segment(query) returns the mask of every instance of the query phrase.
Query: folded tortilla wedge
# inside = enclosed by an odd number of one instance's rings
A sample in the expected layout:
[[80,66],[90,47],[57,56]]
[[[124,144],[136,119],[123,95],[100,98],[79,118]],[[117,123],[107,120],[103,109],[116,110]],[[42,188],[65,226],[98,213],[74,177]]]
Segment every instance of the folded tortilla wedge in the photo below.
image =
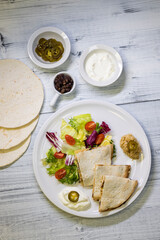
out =
[[102,176],[105,175],[110,175],[122,177],[126,178],[130,175],[129,174],[131,166],[129,165],[115,165],[107,166],[109,165],[96,164],[94,170],[94,174],[93,187],[92,196],[94,200],[99,200],[101,195]]
[[105,175],[106,176],[102,176],[102,182],[101,197],[99,203],[99,211],[101,212],[113,209],[118,207],[128,200],[135,190],[135,187],[136,189],[138,183],[137,180],[131,180],[127,178],[119,177],[115,176],[111,176]]
[[111,165],[111,160],[113,152],[113,146],[112,144],[104,146],[95,148],[91,150],[86,149],[81,151],[79,151],[76,153],[76,157],[78,162],[79,168],[79,174],[82,182],[85,187],[93,185],[94,171],[95,164],[98,164]]

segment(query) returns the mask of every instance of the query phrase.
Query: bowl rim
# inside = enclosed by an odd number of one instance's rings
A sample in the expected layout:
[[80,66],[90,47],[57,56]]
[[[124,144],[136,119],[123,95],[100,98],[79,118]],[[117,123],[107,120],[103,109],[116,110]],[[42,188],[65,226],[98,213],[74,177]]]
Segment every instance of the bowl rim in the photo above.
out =
[[[109,85],[117,81],[121,74],[123,69],[123,64],[122,59],[119,53],[113,48],[107,45],[99,44],[97,44],[90,47],[83,52],[80,58],[80,62],[79,67],[80,73],[83,79],[90,84],[94,86],[100,87],[104,87]],[[115,73],[110,77],[107,80],[99,82],[90,78],[87,73],[86,73],[84,64],[87,57],[92,51],[96,51],[97,50],[103,50],[108,51],[114,55],[116,60],[117,65]]]
[[[34,32],[33,32],[28,41],[27,48],[28,54],[31,60],[38,66],[42,68],[49,69],[53,69],[60,66],[61,65],[67,60],[70,54],[71,49],[71,45],[70,41],[68,37],[63,31],[58,28],[54,27],[43,27],[38,29]],[[66,46],[65,47],[65,53],[59,61],[52,63],[43,63],[38,60],[33,53],[33,44],[35,40],[40,34],[47,32],[51,32],[56,33],[62,37],[64,41]]]

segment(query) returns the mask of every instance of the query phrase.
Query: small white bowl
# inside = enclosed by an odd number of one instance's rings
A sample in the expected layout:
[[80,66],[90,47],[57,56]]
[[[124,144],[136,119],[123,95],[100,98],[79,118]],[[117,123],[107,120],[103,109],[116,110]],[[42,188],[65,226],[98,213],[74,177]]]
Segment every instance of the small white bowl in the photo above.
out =
[[[53,69],[60,66],[61,65],[66,61],[69,56],[71,48],[70,40],[69,39],[65,33],[59,29],[54,27],[45,27],[39,29],[32,34],[28,42],[27,48],[30,59],[38,66],[47,69]],[[64,50],[64,52],[61,59],[59,61],[55,62],[44,61],[43,59],[36,54],[35,49],[36,48],[38,43],[41,38],[49,39],[51,38],[55,39],[63,44]]]
[[[122,59],[121,58],[119,54],[116,50],[111,47],[104,45],[95,45],[93,46],[92,46],[83,53],[80,58],[80,71],[81,75],[85,81],[94,86],[103,87],[107,86],[113,83],[120,77],[123,67]],[[114,60],[115,64],[115,71],[111,74],[112,75],[105,80],[99,81],[90,78],[86,71],[85,67],[86,61],[91,54],[95,52],[95,54],[97,50],[102,50],[106,51],[110,54],[111,54]]]
[[[53,79],[53,85],[54,95],[50,103],[50,106],[53,107],[60,96],[65,96],[70,94],[74,91],[76,84],[75,78],[69,73],[64,71],[63,72],[59,72],[56,74],[55,75]],[[65,93],[63,93],[63,94],[56,90],[54,82],[57,76],[60,75],[63,74],[67,75],[71,77],[73,81],[73,85],[70,91]]]

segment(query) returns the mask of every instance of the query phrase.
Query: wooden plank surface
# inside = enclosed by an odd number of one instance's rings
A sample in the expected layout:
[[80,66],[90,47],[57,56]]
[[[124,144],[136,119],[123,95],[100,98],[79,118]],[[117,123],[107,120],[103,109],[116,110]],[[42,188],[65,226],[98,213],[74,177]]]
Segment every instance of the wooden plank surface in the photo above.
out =
[[[134,1],[120,0],[102,0],[98,1],[94,0],[58,0],[30,0],[26,1],[20,0],[1,0],[0,5],[0,59],[9,58],[16,58],[27,64],[37,75],[42,81],[45,92],[45,98],[38,125],[33,133],[30,146],[24,155],[15,163],[9,167],[0,171],[0,240],[26,240],[71,239],[84,240],[111,239],[115,240],[124,239],[141,240],[145,239],[160,240],[160,164],[159,160],[160,156],[160,56],[160,1],[138,0]],[[116,103],[133,115],[139,122],[147,134],[152,149],[152,167],[148,182],[142,193],[130,207],[115,215],[101,219],[86,219],[73,216],[66,213],[57,208],[48,201],[39,188],[34,176],[32,165],[32,153],[35,138],[44,122],[58,109],[72,102],[85,99],[96,99]],[[63,30],[70,38],[72,47],[69,59],[63,66],[55,71],[46,71],[35,66],[29,59],[26,46],[30,35],[37,29],[44,26],[55,26]],[[124,69],[120,79],[114,84],[106,88],[98,88],[88,85],[81,77],[79,71],[79,57],[85,49],[94,44],[106,44],[112,46],[119,52],[123,59]],[[76,92],[70,96],[61,98],[54,110],[48,105],[53,96],[52,81],[54,74],[60,70],[66,70],[74,74],[77,84]]]

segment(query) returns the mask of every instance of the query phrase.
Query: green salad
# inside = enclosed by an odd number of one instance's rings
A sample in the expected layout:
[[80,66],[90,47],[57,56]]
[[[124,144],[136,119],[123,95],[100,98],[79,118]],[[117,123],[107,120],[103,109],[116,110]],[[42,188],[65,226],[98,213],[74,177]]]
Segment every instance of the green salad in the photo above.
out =
[[47,154],[46,152],[47,157],[43,159],[42,160],[43,165],[46,167],[47,171],[47,172],[50,176],[55,175],[56,172],[61,169],[65,169],[66,171],[66,173],[64,177],[60,179],[58,179],[60,182],[70,184],[76,183],[79,179],[78,169],[77,167],[77,163],[75,162],[71,165],[66,165],[65,162],[66,158],[64,157],[61,159],[56,158],[54,155],[57,151],[55,147],[53,146],[48,150]]
[[[60,136],[55,132],[46,132],[46,136],[52,145],[52,147],[48,150],[46,154],[46,158],[42,159],[43,166],[45,166],[48,174],[52,177],[54,175],[56,179],[62,183],[73,184],[79,181],[78,166],[77,162],[75,158],[75,151],[88,148],[91,149],[98,146],[104,146],[113,143],[112,136],[106,134],[110,129],[108,125],[104,122],[100,123],[102,124],[96,123],[92,120],[91,114],[81,114],[70,118],[68,124],[63,118],[62,120],[60,130]],[[114,151],[115,153],[115,146]]]

